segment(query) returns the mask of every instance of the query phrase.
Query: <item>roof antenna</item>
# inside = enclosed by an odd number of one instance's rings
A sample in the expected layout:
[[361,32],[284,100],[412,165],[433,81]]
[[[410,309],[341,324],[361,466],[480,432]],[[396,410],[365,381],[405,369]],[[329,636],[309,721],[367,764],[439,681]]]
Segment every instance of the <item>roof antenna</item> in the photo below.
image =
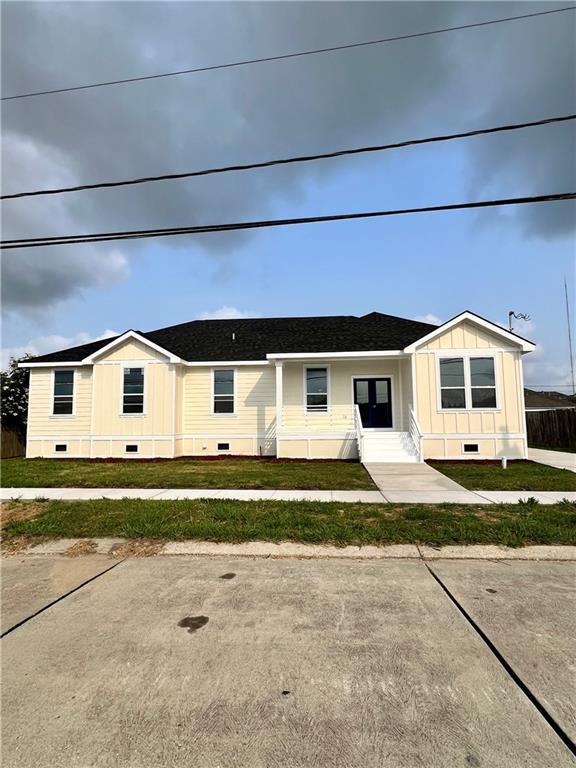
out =
[[508,311],[509,331],[511,332],[514,330],[512,324],[512,320],[515,319],[519,320],[528,321],[532,318],[527,314],[521,313],[517,313],[513,311]]

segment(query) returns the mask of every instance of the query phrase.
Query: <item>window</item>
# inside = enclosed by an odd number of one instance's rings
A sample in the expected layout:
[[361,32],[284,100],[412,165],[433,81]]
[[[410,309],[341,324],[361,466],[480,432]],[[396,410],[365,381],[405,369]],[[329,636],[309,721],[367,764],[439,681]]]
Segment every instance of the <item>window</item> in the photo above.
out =
[[125,452],[128,453],[137,453],[138,451],[138,445],[136,444],[126,444],[125,448]]
[[463,443],[463,452],[466,453],[477,453],[479,452],[479,448],[478,444],[467,443]]
[[53,415],[71,415],[73,412],[73,400],[74,374],[74,370],[56,370],[54,373],[54,386],[53,409]]
[[328,375],[327,368],[306,368],[306,411],[325,412],[328,410]]
[[123,391],[122,414],[144,414],[144,370],[141,366],[137,368],[127,367],[123,369]]
[[217,444],[217,450],[220,451],[229,451],[230,449],[230,445],[227,441],[226,443],[222,442]]
[[496,408],[496,393],[495,384],[494,361],[492,357],[483,358],[479,357],[477,358],[470,358],[470,372],[471,400],[473,408]]
[[55,452],[66,452],[67,450],[67,444],[55,444],[54,448]]
[[213,414],[234,414],[234,369],[215,369],[213,372]]
[[494,357],[460,357],[458,358],[439,358],[440,373],[441,409],[493,409],[497,407],[495,372]]
[[464,362],[462,358],[441,358],[440,363],[441,408],[446,409],[455,408],[464,409],[466,406],[466,395],[464,373]]

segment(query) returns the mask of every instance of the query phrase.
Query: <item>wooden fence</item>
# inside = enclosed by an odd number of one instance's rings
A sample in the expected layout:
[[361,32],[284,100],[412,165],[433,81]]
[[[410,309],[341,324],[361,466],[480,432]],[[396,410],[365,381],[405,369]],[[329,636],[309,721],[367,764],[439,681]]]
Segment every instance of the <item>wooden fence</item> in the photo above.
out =
[[2,427],[1,434],[1,439],[0,443],[1,449],[1,459],[19,457],[25,455],[25,442],[23,437],[20,432]]
[[546,447],[562,449],[576,449],[576,409],[556,409],[547,411],[527,412],[527,433],[529,446],[536,447]]

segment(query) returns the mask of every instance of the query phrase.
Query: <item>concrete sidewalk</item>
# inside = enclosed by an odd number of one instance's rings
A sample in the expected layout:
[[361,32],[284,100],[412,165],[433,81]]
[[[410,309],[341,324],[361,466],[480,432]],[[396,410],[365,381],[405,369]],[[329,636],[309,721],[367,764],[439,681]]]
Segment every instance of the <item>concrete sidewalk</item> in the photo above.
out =
[[[410,464],[410,473],[375,471],[373,477],[380,491],[302,490],[198,489],[79,488],[0,488],[0,501],[40,499],[74,501],[98,499],[122,499],[169,500],[222,499],[249,501],[278,500],[353,503],[409,503],[428,504],[451,503],[483,504],[500,503],[515,504],[528,498],[535,498],[540,504],[554,504],[564,499],[576,502],[576,491],[468,491],[439,473],[441,480],[430,483],[426,476],[421,483],[417,474],[412,474],[415,466],[427,466]],[[440,484],[445,482],[446,488],[442,488]]]

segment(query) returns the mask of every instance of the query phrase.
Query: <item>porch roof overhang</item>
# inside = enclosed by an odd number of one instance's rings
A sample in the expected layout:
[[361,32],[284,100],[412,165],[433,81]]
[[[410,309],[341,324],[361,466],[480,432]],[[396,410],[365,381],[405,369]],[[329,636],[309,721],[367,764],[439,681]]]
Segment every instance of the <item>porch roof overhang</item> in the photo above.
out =
[[284,361],[319,360],[329,360],[370,359],[404,357],[408,355],[402,350],[367,350],[365,351],[333,352],[309,352],[287,353],[270,353],[266,355],[266,360],[279,362]]

